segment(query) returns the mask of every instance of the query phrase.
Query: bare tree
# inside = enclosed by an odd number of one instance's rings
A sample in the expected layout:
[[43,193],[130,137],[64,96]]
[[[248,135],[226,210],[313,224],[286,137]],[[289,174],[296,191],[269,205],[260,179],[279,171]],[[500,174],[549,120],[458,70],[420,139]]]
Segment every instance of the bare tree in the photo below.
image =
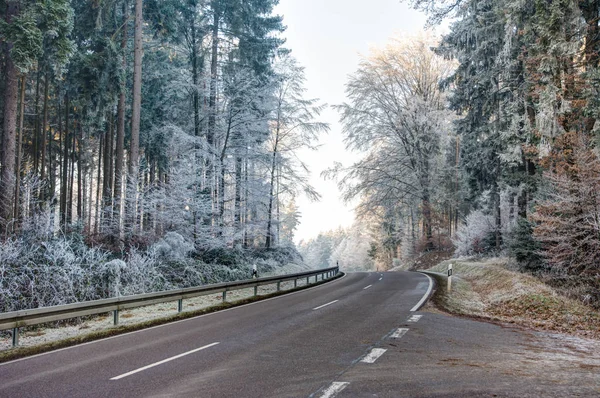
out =
[[[277,80],[275,115],[272,123],[270,145],[271,161],[269,175],[269,184],[270,188],[265,239],[265,247],[270,248],[273,243],[273,217],[274,205],[279,199],[275,190],[278,179],[277,170],[285,176],[284,186],[277,186],[285,191],[294,190],[301,190],[312,198],[318,199],[318,195],[308,183],[302,172],[308,171],[308,167],[296,157],[296,152],[302,148],[311,148],[318,139],[319,134],[329,130],[328,124],[315,121],[326,105],[319,105],[317,99],[304,99],[304,69],[297,65],[296,61],[290,56],[284,56],[276,66]],[[282,193],[281,189],[277,189],[277,193]]]
[[395,40],[384,49],[376,51],[361,61],[358,71],[350,77],[345,90],[351,102],[337,107],[341,112],[348,147],[365,153],[364,158],[347,169],[339,168],[333,171],[342,176],[341,183],[348,199],[363,195],[370,198],[363,203],[371,208],[391,202],[408,202],[418,200],[421,208],[424,236],[427,240],[428,249],[432,247],[432,197],[433,183],[440,160],[442,145],[450,127],[451,113],[446,110],[444,96],[439,89],[440,82],[451,74],[454,64],[436,55],[429,47],[436,43],[433,37],[425,35]]
[[142,68],[143,45],[142,41],[143,31],[143,18],[142,14],[143,0],[136,0],[135,7],[134,56],[133,85],[132,111],[131,130],[128,186],[129,190],[128,201],[129,207],[127,216],[130,230],[134,233],[136,224],[136,202],[139,164],[139,143],[141,104]]

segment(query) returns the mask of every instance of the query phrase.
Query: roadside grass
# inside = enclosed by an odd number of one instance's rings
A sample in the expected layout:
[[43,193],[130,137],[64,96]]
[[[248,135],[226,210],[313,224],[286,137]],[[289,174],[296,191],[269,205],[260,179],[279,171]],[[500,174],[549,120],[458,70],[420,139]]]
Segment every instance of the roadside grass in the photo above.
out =
[[[492,258],[490,259],[456,259],[444,261],[426,271],[436,278],[437,290],[432,302],[441,310],[455,314],[480,318],[499,322],[516,324],[540,330],[564,333],[584,337],[600,339],[600,313],[576,300],[566,297],[533,276],[511,270],[510,260],[506,258]],[[446,272],[449,264],[453,264],[452,292],[448,292]]]
[[341,272],[339,274],[326,280],[285,290],[278,291],[271,293],[246,298],[239,300],[226,302],[196,310],[186,311],[173,315],[157,318],[147,321],[126,325],[121,325],[102,330],[95,331],[81,335],[31,346],[11,348],[0,352],[0,363],[35,355],[93,341],[115,336],[169,323],[186,319],[192,318],[211,313],[260,301],[317,286],[327,283],[342,277],[345,273]]

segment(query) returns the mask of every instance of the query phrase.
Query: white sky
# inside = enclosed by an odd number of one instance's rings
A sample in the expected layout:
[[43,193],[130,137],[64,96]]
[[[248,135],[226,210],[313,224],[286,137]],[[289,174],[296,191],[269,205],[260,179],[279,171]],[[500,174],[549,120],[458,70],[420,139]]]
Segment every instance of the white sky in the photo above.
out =
[[[317,98],[329,105],[345,102],[344,87],[347,76],[357,70],[360,54],[368,54],[369,48],[383,46],[388,39],[401,32],[413,33],[423,28],[426,18],[422,13],[412,10],[406,3],[395,0],[281,0],[274,13],[283,15],[287,30],[283,35],[287,40],[286,46],[306,69],[308,97]],[[302,159],[309,164],[312,172],[311,183],[323,197],[320,202],[312,203],[304,197],[298,198],[297,202],[302,215],[301,223],[296,232],[295,241],[316,237],[319,232],[351,225],[354,218],[352,207],[342,203],[336,184],[332,181],[324,181],[320,176],[321,171],[331,167],[334,161],[342,162],[345,166],[351,164],[354,156],[346,151],[342,139],[338,112],[329,108],[322,116],[321,120],[330,124],[331,132],[320,141],[322,145],[318,151],[301,154]]]

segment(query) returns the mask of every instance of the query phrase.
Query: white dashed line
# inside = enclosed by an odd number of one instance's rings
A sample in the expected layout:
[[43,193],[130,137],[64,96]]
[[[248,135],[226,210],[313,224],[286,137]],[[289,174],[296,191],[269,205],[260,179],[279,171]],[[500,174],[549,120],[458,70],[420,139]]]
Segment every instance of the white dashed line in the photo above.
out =
[[347,382],[333,382],[323,393],[320,397],[321,398],[332,398],[334,397],[346,387],[349,383]]
[[369,285],[364,288],[362,289],[365,290],[369,288],[373,286],[371,285]]
[[374,348],[359,362],[368,363],[373,363],[387,351],[386,349],[378,348]]
[[413,315],[408,318],[407,322],[411,323],[415,323],[419,321],[422,317],[422,315]]
[[389,337],[394,338],[400,338],[405,335],[408,331],[410,329],[404,328],[399,328]]
[[154,367],[165,363],[191,354],[211,347],[219,344],[219,342],[215,342],[193,350],[171,357],[163,360],[137,369],[123,374],[112,378],[109,380],[118,380],[134,374]]
[[380,281],[384,278],[380,277],[379,280]]
[[313,308],[313,310],[317,310],[327,306],[335,303],[339,301],[340,300],[335,300],[333,301],[320,306]]

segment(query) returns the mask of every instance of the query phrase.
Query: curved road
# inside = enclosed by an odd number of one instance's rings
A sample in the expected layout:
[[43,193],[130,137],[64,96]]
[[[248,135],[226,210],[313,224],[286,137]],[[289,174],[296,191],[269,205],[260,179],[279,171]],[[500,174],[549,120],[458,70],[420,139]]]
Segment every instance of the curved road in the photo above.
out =
[[326,398],[339,397],[600,397],[600,344],[562,335],[552,335],[448,316],[432,312],[412,312],[427,292],[429,279],[418,273],[390,272],[386,273],[353,273],[324,285],[244,306],[0,365],[0,397],[303,397]]
[[412,309],[423,297],[429,286],[428,278],[419,273],[351,273],[342,278],[318,287],[236,308],[62,350],[31,358],[0,365],[0,396],[59,397],[105,397],[109,396],[142,397],[182,396],[197,397],[283,397],[332,396],[341,386],[332,383],[366,356],[371,359],[382,351],[374,349],[410,317]]

